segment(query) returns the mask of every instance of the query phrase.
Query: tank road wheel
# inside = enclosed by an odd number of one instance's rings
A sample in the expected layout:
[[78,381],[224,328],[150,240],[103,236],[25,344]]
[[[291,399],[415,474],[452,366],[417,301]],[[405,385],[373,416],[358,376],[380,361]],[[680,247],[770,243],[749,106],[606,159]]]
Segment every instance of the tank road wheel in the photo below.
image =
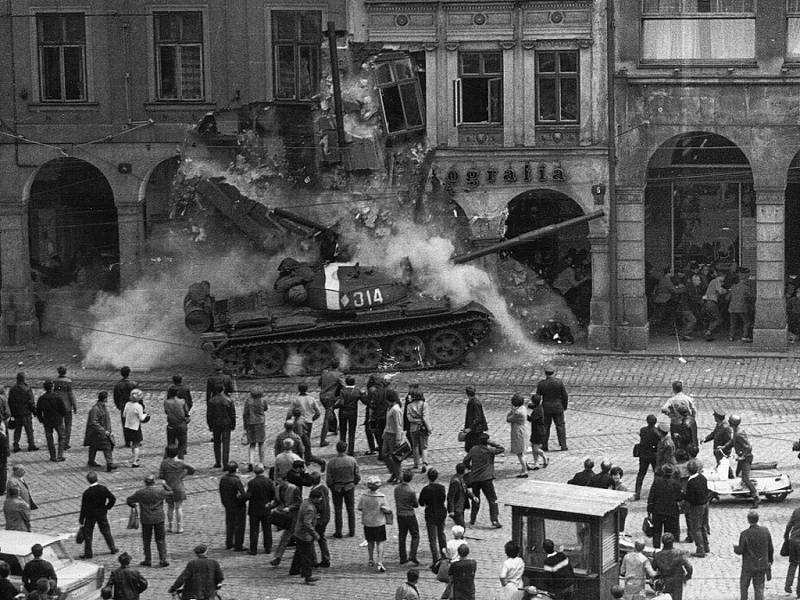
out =
[[420,337],[411,335],[402,335],[392,340],[389,349],[389,353],[397,362],[397,366],[402,369],[412,369],[422,366],[426,351],[424,343]]
[[300,353],[303,358],[303,365],[308,374],[317,374],[322,372],[322,370],[329,366],[330,362],[333,357],[333,352],[331,346],[324,342],[309,342],[300,347]]
[[249,354],[249,359],[250,365],[255,375],[264,377],[268,377],[276,375],[280,373],[283,367],[286,356],[284,349],[280,346],[275,344],[269,344],[252,349]]
[[432,355],[436,362],[440,364],[452,363],[457,361],[466,354],[467,346],[464,338],[461,333],[453,329],[445,329],[433,333],[430,338],[429,347]]
[[380,363],[382,356],[382,349],[380,343],[376,340],[372,339],[356,340],[350,344],[348,348],[351,368],[364,371],[374,370]]
[[239,348],[225,348],[218,353],[217,357],[222,360],[224,364],[223,366],[224,372],[234,375],[240,375],[244,373],[244,369],[245,363],[243,350]]

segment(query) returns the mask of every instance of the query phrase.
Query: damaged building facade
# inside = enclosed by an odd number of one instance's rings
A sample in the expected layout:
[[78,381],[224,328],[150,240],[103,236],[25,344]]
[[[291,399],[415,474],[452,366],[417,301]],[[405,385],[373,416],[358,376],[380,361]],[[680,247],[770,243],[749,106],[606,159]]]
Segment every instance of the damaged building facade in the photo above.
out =
[[[471,247],[478,248],[602,208],[608,175],[608,153],[606,16],[603,2],[413,2],[385,0],[365,0],[361,17],[364,25],[354,31],[354,39],[381,51],[375,69],[390,132],[394,127],[399,135],[423,126],[433,155],[430,184],[448,191],[452,209],[463,218]],[[596,220],[502,254],[484,258],[484,267],[499,279],[508,302],[528,307],[516,316],[533,323],[532,334],[552,317],[568,319],[544,299],[559,285],[573,312],[588,329],[589,343],[605,347],[609,342],[609,256],[606,220]],[[408,73],[419,72],[423,101],[414,93]],[[572,272],[572,281],[564,281],[564,272]],[[548,290],[537,295],[539,286]]]
[[[22,344],[38,336],[41,306],[47,297],[52,307],[60,304],[58,289],[74,288],[118,290],[134,283],[148,260],[147,243],[154,229],[169,218],[171,188],[187,129],[212,110],[269,101],[280,114],[276,120],[287,129],[311,122],[312,97],[318,93],[323,32],[330,20],[343,32],[349,27],[345,0],[278,2],[246,1],[200,1],[44,0],[34,3],[11,0],[0,11],[0,47],[6,68],[0,70],[0,268],[0,344]],[[287,133],[288,145],[305,145]],[[78,320],[74,310],[64,320]]]

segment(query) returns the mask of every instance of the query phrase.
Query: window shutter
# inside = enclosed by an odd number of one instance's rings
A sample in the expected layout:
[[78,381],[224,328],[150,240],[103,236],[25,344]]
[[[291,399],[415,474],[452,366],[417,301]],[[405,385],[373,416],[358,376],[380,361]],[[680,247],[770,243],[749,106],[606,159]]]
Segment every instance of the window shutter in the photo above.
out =
[[453,80],[453,103],[454,125],[457,126],[462,124],[462,102],[461,83],[461,79],[460,78]]

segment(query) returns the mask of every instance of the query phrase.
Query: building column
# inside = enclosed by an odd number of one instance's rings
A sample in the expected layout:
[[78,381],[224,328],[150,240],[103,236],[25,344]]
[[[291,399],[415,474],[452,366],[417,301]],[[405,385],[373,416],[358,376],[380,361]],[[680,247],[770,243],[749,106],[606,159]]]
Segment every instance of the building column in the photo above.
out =
[[34,308],[32,290],[29,249],[27,207],[20,200],[10,202],[0,202],[0,254],[2,278],[0,286],[0,345],[22,345],[32,342],[38,337],[39,327]]
[[138,203],[117,204],[118,235],[120,256],[120,289],[124,289],[134,283],[138,278],[141,272],[141,261],[143,257],[143,216],[142,205]]
[[610,200],[616,203],[616,215],[617,241],[616,256],[610,260],[616,260],[617,280],[617,330],[616,341],[619,348],[625,350],[635,350],[647,348],[649,332],[645,286],[644,188],[634,187],[617,187],[615,197]]
[[588,327],[588,346],[591,348],[610,349],[611,344],[610,327],[609,282],[609,251],[608,236],[601,234],[590,234],[588,239],[590,243],[592,278],[592,294],[590,304],[590,323]]
[[755,349],[785,351],[787,346],[787,328],[784,292],[785,270],[785,189],[776,187],[760,187],[755,189],[756,197],[756,236],[757,242],[756,265],[756,295],[755,318],[753,336]]

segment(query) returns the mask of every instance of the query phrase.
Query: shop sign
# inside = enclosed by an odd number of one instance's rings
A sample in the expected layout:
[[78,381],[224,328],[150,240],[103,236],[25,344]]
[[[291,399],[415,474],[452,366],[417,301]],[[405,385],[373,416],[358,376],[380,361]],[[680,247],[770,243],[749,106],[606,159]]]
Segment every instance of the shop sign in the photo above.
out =
[[466,169],[463,174],[456,167],[452,167],[446,174],[444,181],[444,188],[452,194],[457,186],[462,185],[468,190],[476,189],[482,185],[509,185],[521,183],[546,182],[565,182],[567,178],[566,173],[559,161],[534,163],[527,162],[521,167],[510,165],[503,167],[488,166],[481,168],[472,165]]

